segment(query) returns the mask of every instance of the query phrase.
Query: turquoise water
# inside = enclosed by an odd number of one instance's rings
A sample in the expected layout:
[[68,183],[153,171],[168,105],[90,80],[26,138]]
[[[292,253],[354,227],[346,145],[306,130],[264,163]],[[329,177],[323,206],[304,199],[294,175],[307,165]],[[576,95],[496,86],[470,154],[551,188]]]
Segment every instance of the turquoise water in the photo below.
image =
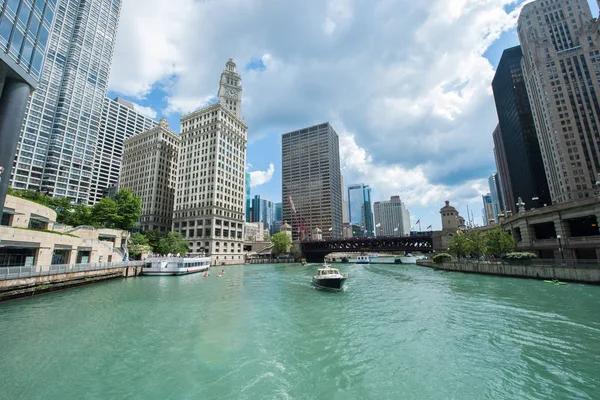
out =
[[227,267],[225,277],[194,275],[179,277],[146,277],[119,280],[0,304],[0,399],[12,399],[471,399],[600,399],[600,287],[574,284],[556,286],[537,281],[442,272],[410,265],[344,265],[340,268],[351,275],[345,291],[337,293],[314,290],[309,280],[316,267],[280,264]]

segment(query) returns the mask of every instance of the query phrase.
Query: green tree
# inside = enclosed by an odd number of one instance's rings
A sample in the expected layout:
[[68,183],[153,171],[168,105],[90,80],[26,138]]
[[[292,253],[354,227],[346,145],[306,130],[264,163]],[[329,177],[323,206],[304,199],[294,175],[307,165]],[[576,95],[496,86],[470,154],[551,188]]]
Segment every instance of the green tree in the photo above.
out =
[[481,256],[486,254],[486,235],[482,231],[473,229],[468,232],[467,237],[469,241],[469,245],[470,253],[477,258]]
[[506,232],[501,230],[499,226],[493,229],[486,232],[487,253],[496,257],[501,257],[510,252],[514,250],[516,246],[515,242],[513,238],[510,234]]
[[144,234],[148,240],[149,247],[150,246],[153,250],[154,251],[159,252],[160,244],[160,239],[166,235],[161,234],[158,230],[150,230],[145,232],[144,233]]
[[108,197],[104,197],[92,207],[91,214],[92,220],[94,225],[102,226],[110,228],[114,227],[115,221],[117,218],[118,209],[117,204],[115,201]]
[[159,244],[158,252],[161,254],[178,254],[183,255],[188,252],[189,246],[189,242],[178,232],[169,232],[168,234],[160,239]]
[[129,253],[133,256],[138,256],[145,251],[152,251],[151,247],[149,246],[149,242],[146,236],[140,233],[135,233],[130,236],[128,243],[128,247]]
[[115,195],[114,201],[116,204],[117,211],[114,217],[113,223],[115,227],[122,229],[129,229],[134,226],[141,215],[142,205],[141,198],[136,196],[129,189],[120,189]]
[[449,252],[454,255],[458,258],[464,257],[470,253],[470,243],[467,237],[464,233],[459,231],[454,235],[450,241],[449,246]]
[[292,243],[291,238],[287,234],[283,232],[279,232],[271,236],[270,239],[274,246],[273,251],[275,254],[279,254],[287,252],[288,248],[290,247]]
[[[65,224],[74,226],[89,225],[93,226],[98,224],[93,220],[92,215],[92,208],[85,204],[79,204],[74,206],[70,212],[65,215],[64,222]],[[57,216],[57,222],[59,219]]]

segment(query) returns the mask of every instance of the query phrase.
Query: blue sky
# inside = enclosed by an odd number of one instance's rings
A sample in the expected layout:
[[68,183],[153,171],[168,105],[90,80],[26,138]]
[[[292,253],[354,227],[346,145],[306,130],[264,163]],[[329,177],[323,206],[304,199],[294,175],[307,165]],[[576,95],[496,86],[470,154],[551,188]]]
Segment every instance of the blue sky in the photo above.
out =
[[[481,224],[481,194],[487,191],[487,177],[495,171],[491,133],[497,121],[490,86],[494,71],[503,50],[519,44],[514,30],[521,1],[505,0],[431,0],[424,2],[401,0],[374,3],[370,0],[307,0],[300,3],[276,3],[266,0],[199,2],[191,0],[129,0],[124,2],[111,75],[109,97],[121,96],[137,104],[148,114],[156,118],[166,117],[173,131],[179,132],[180,114],[200,107],[216,95],[220,74],[229,56],[236,61],[244,87],[242,113],[249,126],[247,161],[253,174],[253,194],[281,201],[281,133],[329,120],[340,136],[342,171],[347,184],[364,183],[372,186],[375,201],[397,194],[408,204],[413,222],[420,218],[422,227],[440,228],[439,209],[447,199],[466,217],[467,205],[473,212],[475,223]],[[592,2],[592,13],[598,15],[597,4]]]

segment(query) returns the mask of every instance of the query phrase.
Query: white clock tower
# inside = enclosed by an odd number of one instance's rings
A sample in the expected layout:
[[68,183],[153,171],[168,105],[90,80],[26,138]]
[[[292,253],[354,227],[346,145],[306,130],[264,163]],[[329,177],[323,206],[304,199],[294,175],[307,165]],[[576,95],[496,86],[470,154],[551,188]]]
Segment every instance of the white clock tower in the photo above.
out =
[[220,84],[218,95],[218,102],[231,112],[241,119],[241,112],[242,90],[241,79],[236,70],[236,65],[231,57],[226,64],[225,68],[221,75]]

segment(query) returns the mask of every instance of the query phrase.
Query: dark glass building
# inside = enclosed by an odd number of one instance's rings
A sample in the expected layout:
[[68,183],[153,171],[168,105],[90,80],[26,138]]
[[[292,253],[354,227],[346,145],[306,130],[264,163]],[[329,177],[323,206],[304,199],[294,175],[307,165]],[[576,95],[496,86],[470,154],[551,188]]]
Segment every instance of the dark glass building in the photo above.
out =
[[13,166],[13,162],[25,111],[31,93],[38,85],[47,44],[53,21],[56,4],[56,0],[40,0],[36,1],[14,0],[0,1],[0,215],[2,214],[4,203]]
[[549,191],[537,135],[521,66],[522,53],[520,45],[505,50],[502,55],[492,83],[499,124],[496,134],[500,135],[502,145],[498,146],[499,139],[495,141],[497,159],[505,160],[505,166],[497,166],[504,192],[506,209],[515,212],[519,196],[528,208],[551,204]]

